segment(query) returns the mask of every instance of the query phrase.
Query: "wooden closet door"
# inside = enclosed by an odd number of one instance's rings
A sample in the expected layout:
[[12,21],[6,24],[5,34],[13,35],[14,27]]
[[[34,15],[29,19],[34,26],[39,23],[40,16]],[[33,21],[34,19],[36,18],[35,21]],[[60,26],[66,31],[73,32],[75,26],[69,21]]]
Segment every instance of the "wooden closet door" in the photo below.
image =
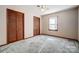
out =
[[34,19],[34,27],[33,25],[34,29],[33,32],[35,37],[35,35],[40,35],[40,18],[39,17],[35,17],[35,15],[33,21]]
[[8,43],[10,43],[20,40],[24,39],[24,14],[20,12],[15,11],[8,9],[7,10],[7,39]]
[[7,39],[8,43],[15,42],[16,40],[16,15],[15,11],[14,11],[7,9]]
[[17,40],[21,40],[24,39],[24,14],[19,12],[17,12]]

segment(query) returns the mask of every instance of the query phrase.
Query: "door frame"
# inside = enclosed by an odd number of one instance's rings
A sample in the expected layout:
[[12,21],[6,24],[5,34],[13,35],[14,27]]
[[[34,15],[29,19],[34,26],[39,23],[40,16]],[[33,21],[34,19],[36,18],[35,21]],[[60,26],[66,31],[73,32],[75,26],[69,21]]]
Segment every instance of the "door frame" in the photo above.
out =
[[39,18],[39,36],[40,34],[40,17],[34,16],[33,17],[33,36],[37,36],[35,35],[34,34],[34,18]]
[[[7,30],[6,28],[7,34],[6,32],[7,36],[7,44],[11,43],[9,42],[8,41],[8,11],[11,10],[11,11],[18,12],[23,14],[23,40],[24,38],[24,13],[17,11],[10,9],[7,8],[6,11],[6,26]],[[16,24],[16,26],[17,26],[17,25]],[[16,29],[16,31],[17,31],[17,30]],[[16,39],[16,41],[17,41],[17,40]],[[13,43],[13,42],[12,41],[12,43]]]

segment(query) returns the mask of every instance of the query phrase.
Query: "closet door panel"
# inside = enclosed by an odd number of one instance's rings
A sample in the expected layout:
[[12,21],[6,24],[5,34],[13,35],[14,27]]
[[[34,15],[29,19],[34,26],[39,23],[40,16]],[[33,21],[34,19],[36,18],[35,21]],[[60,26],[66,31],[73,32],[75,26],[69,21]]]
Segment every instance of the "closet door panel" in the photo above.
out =
[[7,12],[7,35],[8,43],[15,42],[16,40],[16,13],[13,11],[8,9]]
[[19,12],[17,12],[17,40],[21,40],[25,38],[23,37],[24,35],[23,36],[24,32],[23,33],[24,26],[23,28],[24,23],[24,19],[22,18],[24,18],[24,14]]

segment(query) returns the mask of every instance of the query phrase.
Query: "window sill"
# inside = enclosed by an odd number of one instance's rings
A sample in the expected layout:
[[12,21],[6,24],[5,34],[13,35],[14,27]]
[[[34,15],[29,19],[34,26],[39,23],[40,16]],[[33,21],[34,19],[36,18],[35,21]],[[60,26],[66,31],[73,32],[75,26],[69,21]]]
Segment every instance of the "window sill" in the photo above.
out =
[[47,29],[50,31],[59,31],[57,30]]

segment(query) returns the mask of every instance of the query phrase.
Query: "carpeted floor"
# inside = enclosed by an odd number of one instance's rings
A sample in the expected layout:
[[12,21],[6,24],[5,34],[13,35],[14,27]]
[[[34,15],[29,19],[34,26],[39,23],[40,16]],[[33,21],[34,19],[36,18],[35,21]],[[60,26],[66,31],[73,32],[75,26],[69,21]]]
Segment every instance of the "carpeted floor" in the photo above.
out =
[[39,36],[35,36],[35,37],[23,40],[13,43],[10,44],[2,47],[0,47],[0,52],[3,53],[78,53],[79,51],[79,42],[77,41],[65,39],[56,37],[49,36],[43,35],[37,35]]

